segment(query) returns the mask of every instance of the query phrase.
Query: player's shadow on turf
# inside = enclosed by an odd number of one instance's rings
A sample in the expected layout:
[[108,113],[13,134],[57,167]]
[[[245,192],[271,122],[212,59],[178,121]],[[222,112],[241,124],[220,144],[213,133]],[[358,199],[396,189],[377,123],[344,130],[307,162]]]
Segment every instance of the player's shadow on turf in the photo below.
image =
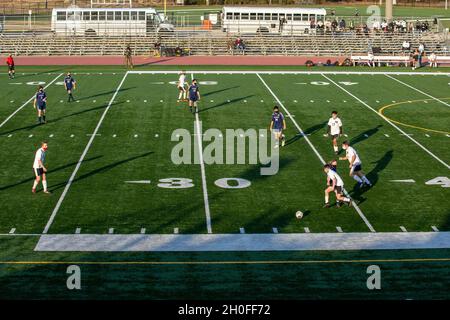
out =
[[18,131],[25,130],[29,129],[29,130],[34,128],[40,126],[40,124],[36,124],[38,123],[31,125],[23,127],[10,130],[5,132],[1,132],[0,135],[1,136],[2,136],[13,133]]
[[[373,187],[374,186],[376,185],[379,179],[379,173],[383,171],[393,159],[393,150],[389,150],[378,160],[374,162],[371,163],[376,165],[371,171],[366,174],[367,178],[371,181]],[[360,189],[359,189],[356,184],[352,191],[352,197],[356,199],[360,203],[366,200],[364,199],[366,198],[362,198],[362,196],[366,191],[371,190],[366,188]]]
[[[305,135],[311,135],[318,131],[323,129],[327,123],[328,122],[322,122],[322,123],[315,125],[303,131]],[[288,140],[286,142],[286,146],[291,144],[295,142],[303,137],[302,133],[298,132],[297,134]]]
[[[76,100],[81,100],[79,101],[90,99],[107,95],[111,95],[115,93],[116,91],[114,89],[113,91],[109,91],[92,95],[91,96],[83,97]],[[116,92],[120,93],[121,93],[128,90],[136,88],[135,85],[134,87],[122,88]]]
[[[125,159],[118,161],[91,171],[78,177],[73,180],[73,182],[77,182],[81,180],[83,180],[97,174],[102,173],[103,173],[123,164],[133,161],[137,159],[142,158],[154,153],[155,152],[151,151],[142,154]],[[53,191],[63,187],[68,183],[66,181],[52,186],[51,189]]]
[[230,87],[221,89],[219,90],[208,92],[203,94],[202,96],[205,97],[218,93],[219,93],[233,89],[241,87],[239,86],[233,86],[235,87]]
[[[18,186],[25,183],[31,183],[35,178],[35,176],[29,176],[31,177],[22,180],[13,184],[5,186],[0,186],[0,191],[1,191]],[[69,168],[74,166],[79,162],[72,162],[55,168],[51,168],[49,172],[50,175],[55,172]],[[96,160],[102,157],[103,156],[96,156],[83,160],[83,162],[87,162],[91,161]]]
[[255,96],[253,95],[249,95],[244,97],[236,98],[229,101],[231,102],[226,101],[213,106],[209,107],[199,110],[199,113],[207,111],[213,109],[229,105],[233,103],[235,103],[249,98]]
[[351,145],[355,145],[358,143],[370,138],[372,136],[378,132],[383,125],[378,125],[377,127],[373,128],[361,133],[357,136],[351,139],[350,143]]

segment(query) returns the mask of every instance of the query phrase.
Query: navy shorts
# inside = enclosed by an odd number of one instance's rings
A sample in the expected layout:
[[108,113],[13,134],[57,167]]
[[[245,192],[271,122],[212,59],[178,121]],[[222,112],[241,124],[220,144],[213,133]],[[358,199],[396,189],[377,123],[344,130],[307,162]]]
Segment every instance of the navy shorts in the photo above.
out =
[[34,168],[33,170],[35,174],[35,176],[39,176],[39,177],[43,175],[44,173],[44,172],[43,168]]
[[15,70],[15,66],[13,65],[8,65],[9,72],[10,71],[14,71]]
[[353,172],[358,172],[362,170],[361,164],[359,164],[353,167]]
[[343,187],[341,186],[335,186],[334,192],[335,191],[339,194],[343,194]]
[[40,111],[45,110],[46,110],[46,104],[45,103],[41,105],[39,105],[37,106],[38,110],[42,110]]
[[331,135],[331,138],[332,140],[337,139],[339,138],[339,134],[335,134],[337,135]]

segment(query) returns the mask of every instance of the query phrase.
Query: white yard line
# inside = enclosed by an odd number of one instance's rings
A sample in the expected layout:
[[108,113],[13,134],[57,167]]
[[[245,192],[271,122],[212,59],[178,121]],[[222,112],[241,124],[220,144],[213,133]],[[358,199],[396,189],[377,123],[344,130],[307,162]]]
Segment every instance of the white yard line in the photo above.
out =
[[[215,71],[196,71],[197,73],[201,73],[206,75],[211,74],[219,75],[224,74],[236,74],[240,75],[245,74],[285,74],[289,75],[304,74],[310,75],[333,74],[358,75],[407,75],[405,76],[414,75],[430,75],[435,76],[439,75],[444,76],[450,76],[450,72],[381,72],[369,72],[347,71],[271,71],[263,70],[255,71],[257,70],[249,71],[240,71],[220,70]],[[179,71],[128,71],[129,74],[179,74]]]
[[[195,113],[195,122],[197,134],[196,135],[198,144],[199,152],[199,156],[201,172],[202,184],[204,202],[206,219],[207,231],[210,235],[212,232],[212,227],[210,209],[209,205],[209,201],[207,187],[206,172],[204,163],[203,154],[202,137],[199,118],[198,113]],[[194,80],[194,76],[192,72],[191,77]]]
[[448,107],[450,107],[450,104],[447,103],[425,92],[417,88],[406,83],[391,76],[386,74],[385,76],[410,88],[426,96],[427,96],[436,101],[447,106]]
[[[17,109],[0,124],[0,128],[2,127],[16,114],[28,104],[32,101],[34,100],[35,96],[34,94],[33,96]],[[60,77],[64,74],[62,73],[61,73],[56,77],[49,83],[44,87],[44,89],[48,88],[51,85]]]
[[[319,159],[322,164],[326,163],[323,158],[304,132],[296,121],[291,115],[290,113],[280,100],[271,89],[259,74],[256,74],[261,81],[267,89],[275,99],[283,110],[284,110],[286,114],[291,120],[298,130],[302,135],[313,151]],[[353,200],[353,206],[359,215],[371,232],[376,232],[371,224],[365,216],[357,204]],[[345,194],[348,196],[348,192],[344,189]]]
[[96,127],[85,148],[80,158],[62,193],[49,219],[43,231],[43,234],[46,234],[51,226],[59,210],[61,205],[67,194],[83,161],[92,144],[101,125],[104,119],[112,104],[123,84],[128,74],[129,73],[125,73],[114,94],[109,102],[107,107],[104,111]]
[[376,110],[359,98],[343,87],[328,77],[324,74],[321,75],[325,78],[352,97],[359,101],[361,103],[366,107],[375,113],[392,126],[400,132],[404,134],[405,137],[409,139],[422,149],[427,153],[434,158],[448,169],[450,169],[450,165],[449,165],[434,154],[420,143],[410,136],[395,124],[388,119],[383,115],[382,115]]

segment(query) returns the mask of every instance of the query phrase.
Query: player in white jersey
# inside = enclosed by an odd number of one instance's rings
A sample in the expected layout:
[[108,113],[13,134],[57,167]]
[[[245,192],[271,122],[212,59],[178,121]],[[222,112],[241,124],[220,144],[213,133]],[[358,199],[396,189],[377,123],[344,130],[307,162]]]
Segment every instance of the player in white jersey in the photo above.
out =
[[331,117],[328,122],[328,128],[327,135],[331,136],[332,140],[333,147],[335,154],[339,154],[339,149],[337,139],[343,134],[342,123],[340,119],[337,115],[337,111],[333,111],[331,115]]
[[365,175],[362,170],[362,164],[358,154],[354,148],[350,146],[348,141],[343,141],[342,147],[346,152],[346,156],[338,158],[341,160],[349,160],[350,175],[353,179],[357,181],[360,188],[364,186],[372,187],[372,185]]
[[186,73],[185,71],[181,71],[177,85],[177,86],[179,90],[179,96],[177,102],[183,101],[187,101],[186,77]]
[[324,208],[330,208],[329,201],[329,194],[334,191],[337,201],[337,207],[340,207],[340,203],[341,201],[345,203],[349,206],[353,205],[352,204],[352,200],[349,198],[344,196],[344,184],[342,179],[332,168],[329,164],[324,164],[324,171],[327,175],[327,187],[325,190],[325,203]]
[[47,142],[42,142],[41,147],[36,151],[33,166],[33,170],[36,178],[33,184],[32,191],[34,193],[36,193],[36,188],[41,180],[42,178],[42,183],[44,191],[44,193],[48,194],[50,193],[47,189],[47,185],[46,174],[47,170],[45,166],[44,165],[46,153],[48,146]]

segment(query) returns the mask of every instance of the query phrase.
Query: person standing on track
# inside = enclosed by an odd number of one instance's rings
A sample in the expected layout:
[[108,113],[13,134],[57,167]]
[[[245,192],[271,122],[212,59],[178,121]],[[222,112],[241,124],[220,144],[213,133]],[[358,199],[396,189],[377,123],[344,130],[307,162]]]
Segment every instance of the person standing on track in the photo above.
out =
[[8,71],[9,79],[14,79],[15,75],[15,64],[14,60],[12,56],[12,54],[9,54],[6,60],[6,64],[8,65]]
[[126,67],[132,69],[133,69],[132,54],[132,50],[130,46],[131,45],[127,45],[126,49],[125,50],[125,59]]
[[32,189],[32,193],[36,193],[36,189],[38,185],[41,181],[42,179],[43,191],[44,193],[49,194],[51,194],[50,193],[47,188],[47,182],[46,177],[47,169],[44,165],[46,153],[48,146],[47,142],[43,141],[45,142],[42,142],[41,147],[36,151],[33,165],[33,169],[35,176],[35,178]]
[[34,109],[36,109],[38,114],[38,124],[46,123],[46,109],[47,97],[43,87],[39,85],[38,90],[38,91],[34,100]]

